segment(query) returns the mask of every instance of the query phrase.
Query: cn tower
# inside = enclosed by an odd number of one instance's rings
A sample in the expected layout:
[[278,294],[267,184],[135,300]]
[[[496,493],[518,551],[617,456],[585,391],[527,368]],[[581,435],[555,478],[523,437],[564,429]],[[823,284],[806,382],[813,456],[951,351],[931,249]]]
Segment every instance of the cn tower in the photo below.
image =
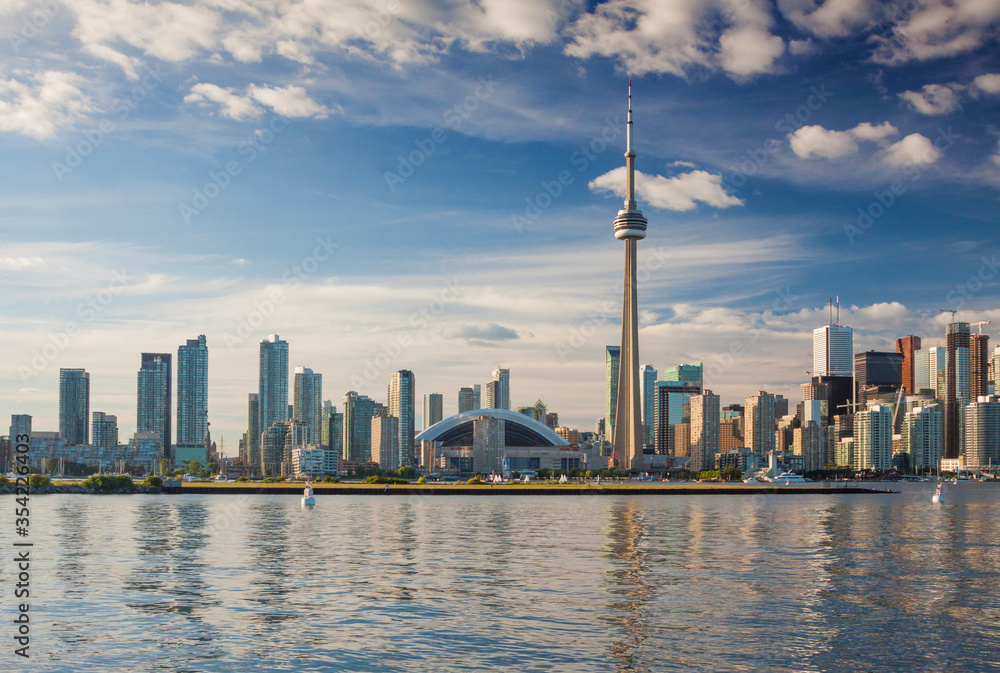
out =
[[636,208],[635,193],[635,153],[633,147],[633,128],[631,102],[631,80],[629,80],[629,100],[627,124],[626,175],[626,195],[623,208],[618,213],[613,223],[615,237],[625,241],[625,258],[623,292],[622,338],[620,354],[616,412],[612,440],[613,458],[619,467],[636,471],[644,469],[642,416],[641,418],[638,342],[637,277],[636,267],[637,241],[646,236],[647,218]]

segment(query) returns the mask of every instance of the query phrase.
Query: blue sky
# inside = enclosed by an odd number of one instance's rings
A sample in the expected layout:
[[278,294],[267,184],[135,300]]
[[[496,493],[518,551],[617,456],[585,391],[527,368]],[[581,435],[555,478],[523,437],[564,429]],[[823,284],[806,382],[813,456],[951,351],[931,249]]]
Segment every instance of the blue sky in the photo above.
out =
[[141,351],[168,351],[204,332],[210,347],[210,420],[231,455],[245,426],[246,394],[256,390],[257,343],[275,331],[290,342],[291,362],[324,373],[324,396],[338,404],[351,388],[383,400],[391,371],[413,369],[419,395],[441,391],[452,414],[459,386],[485,382],[497,364],[510,368],[513,404],[545,400],[566,424],[588,430],[603,412],[603,347],[620,341],[621,248],[610,225],[621,201],[627,77],[633,77],[639,202],[651,225],[640,247],[641,358],[658,368],[703,359],[711,386],[728,404],[764,388],[796,399],[811,362],[811,329],[825,322],[829,296],[840,296],[843,322],[857,329],[856,349],[889,348],[897,335],[941,336],[946,319],[938,309],[961,309],[961,319],[999,321],[997,243],[1000,172],[1000,2],[983,0],[876,3],[859,0],[710,0],[407,2],[403,0],[213,0],[139,3],[128,0],[7,0],[0,9],[0,301],[0,412],[34,414],[36,430],[57,430],[58,367],[86,367],[92,374],[92,410],[118,414],[123,439],[135,429],[135,373]]

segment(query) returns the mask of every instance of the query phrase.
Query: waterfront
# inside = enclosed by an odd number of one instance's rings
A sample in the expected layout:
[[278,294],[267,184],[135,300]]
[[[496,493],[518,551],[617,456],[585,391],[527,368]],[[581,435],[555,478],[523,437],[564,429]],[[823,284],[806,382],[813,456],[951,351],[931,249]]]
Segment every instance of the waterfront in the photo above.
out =
[[[931,505],[932,484],[903,484],[899,495],[700,496],[508,497],[333,496],[320,498],[314,511],[302,511],[297,495],[34,496],[33,500],[32,671],[413,670],[706,671],[743,669],[787,671],[994,670],[999,665],[1000,599],[996,594],[1000,564],[1000,489],[991,484],[963,483],[948,488],[945,506]],[[2,597],[5,624],[13,614],[9,590]],[[5,559],[2,584],[9,588],[13,565]],[[10,525],[0,529],[4,549],[10,549]],[[12,512],[13,497],[0,498],[3,511]]]

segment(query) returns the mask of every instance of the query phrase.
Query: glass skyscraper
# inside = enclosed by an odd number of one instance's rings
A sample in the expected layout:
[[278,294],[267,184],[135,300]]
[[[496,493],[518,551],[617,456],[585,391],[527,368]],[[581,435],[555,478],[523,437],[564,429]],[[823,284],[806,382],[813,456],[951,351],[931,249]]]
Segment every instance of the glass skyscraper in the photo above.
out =
[[89,444],[90,396],[90,374],[83,369],[72,369],[60,368],[59,431],[65,446],[77,446]]
[[606,437],[609,441],[613,438],[615,418],[617,409],[620,351],[620,346],[609,346],[605,350],[606,369],[605,392],[605,429]]
[[361,395],[354,391],[349,391],[345,396],[343,402],[344,409],[343,416],[343,460],[354,463],[369,462],[371,458],[371,421],[375,414],[375,403],[371,398]]
[[260,429],[263,434],[273,424],[289,420],[288,388],[289,378],[288,343],[275,334],[260,342],[259,363],[259,409]]
[[853,376],[853,332],[851,327],[841,325],[829,324],[814,330],[813,343],[813,376]]
[[411,464],[414,460],[415,408],[415,380],[413,372],[408,370],[399,370],[391,376],[388,388],[388,409],[389,415],[398,418],[398,450],[404,465]]
[[158,433],[162,444],[163,457],[172,462],[172,355],[168,353],[141,353],[141,366],[137,376],[137,418],[136,431],[140,433]]
[[208,353],[205,335],[200,335],[195,339],[190,339],[183,345],[178,348],[177,373],[177,443],[187,445],[204,445],[208,432],[207,408],[208,386]]
[[644,446],[648,447],[653,445],[655,421],[655,389],[657,378],[657,371],[650,365],[645,365],[641,373],[641,383],[644,437]]
[[423,403],[423,426],[426,430],[443,419],[443,395],[436,393],[424,394]]
[[322,422],[323,418],[322,399],[322,374],[315,373],[312,369],[301,367],[295,367],[294,375],[293,418],[303,423],[306,429],[307,443],[312,444],[322,444]]
[[113,415],[108,415],[102,412],[93,412],[92,423],[92,445],[99,448],[117,448],[119,441],[118,434],[117,417]]

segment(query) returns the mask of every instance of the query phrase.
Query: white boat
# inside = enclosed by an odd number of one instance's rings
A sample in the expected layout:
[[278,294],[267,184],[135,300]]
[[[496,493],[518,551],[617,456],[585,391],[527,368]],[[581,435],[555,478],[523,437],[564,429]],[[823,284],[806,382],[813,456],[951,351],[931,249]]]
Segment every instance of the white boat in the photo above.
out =
[[932,502],[935,504],[941,504],[944,502],[943,489],[943,482],[938,482],[935,492],[932,497]]
[[315,505],[315,499],[313,489],[311,482],[307,480],[306,482],[301,501],[302,507],[311,507]]
[[759,480],[752,476],[742,481],[744,482],[742,483],[749,484],[757,484],[761,483]]
[[568,483],[569,481],[566,475],[564,473],[560,478],[559,483],[562,484]]
[[783,472],[770,480],[774,483],[782,483],[786,484],[791,483],[804,483],[807,481],[800,475],[796,474],[793,472]]

